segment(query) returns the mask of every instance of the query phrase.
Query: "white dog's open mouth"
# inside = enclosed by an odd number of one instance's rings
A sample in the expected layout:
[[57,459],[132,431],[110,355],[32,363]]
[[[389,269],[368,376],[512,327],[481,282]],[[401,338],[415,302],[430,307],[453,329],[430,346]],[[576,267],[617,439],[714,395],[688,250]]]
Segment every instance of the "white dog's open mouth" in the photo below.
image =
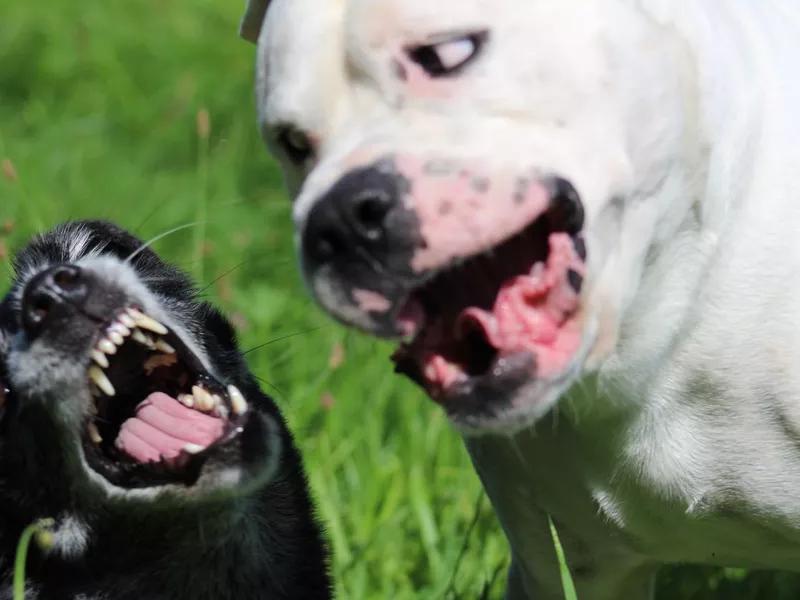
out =
[[206,370],[200,361],[177,334],[135,308],[126,308],[102,331],[91,353],[91,362],[87,372],[93,400],[93,413],[86,423],[83,444],[89,465],[113,483],[125,487],[171,483],[192,484],[210,451],[232,442],[242,431],[248,408],[247,402],[237,387],[220,385]]
[[419,384],[436,400],[451,400],[470,394],[480,385],[496,388],[503,385],[515,387],[532,378],[543,380],[554,378],[566,371],[581,346],[580,291],[585,271],[586,249],[574,221],[558,210],[550,210],[518,234],[491,249],[442,270],[412,293],[400,317],[415,335],[412,341],[401,346],[393,356],[397,371],[407,375]]

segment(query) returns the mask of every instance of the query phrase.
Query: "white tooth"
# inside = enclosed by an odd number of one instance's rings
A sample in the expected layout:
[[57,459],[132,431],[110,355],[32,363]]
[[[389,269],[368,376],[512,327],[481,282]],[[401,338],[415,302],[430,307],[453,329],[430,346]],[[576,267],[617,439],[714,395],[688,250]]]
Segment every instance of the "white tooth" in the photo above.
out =
[[92,360],[96,363],[102,368],[106,368],[109,366],[109,362],[105,354],[97,349],[93,349],[90,354]]
[[89,377],[107,396],[115,396],[115,389],[108,378],[103,371],[103,370],[96,366],[91,366],[88,370]]
[[211,396],[213,404],[213,408],[217,407],[222,406],[223,402],[222,398],[219,395],[215,394],[211,394]]
[[195,400],[193,396],[189,394],[180,394],[177,399],[183,404],[189,408],[194,408]]
[[124,343],[124,339],[122,335],[118,332],[114,330],[109,329],[107,332],[108,339],[113,342],[116,346],[120,346]]
[[183,450],[190,454],[197,454],[205,450],[206,447],[196,444],[190,443],[184,446]]
[[118,321],[113,323],[109,327],[109,331],[114,331],[120,334],[121,336],[126,337],[130,335],[131,329],[126,326]]
[[133,340],[154,350],[155,345],[151,338],[150,338],[138,329],[134,329],[131,336]]
[[123,313],[117,317],[117,322],[122,325],[129,329],[133,329],[136,325],[135,321],[127,314]]
[[194,396],[197,410],[206,411],[213,409],[214,403],[211,394],[201,387],[196,385],[192,387],[192,395]]
[[164,353],[173,354],[176,352],[172,346],[162,339],[157,339],[155,342],[155,349],[159,350]]
[[220,404],[215,408],[215,413],[221,418],[225,420],[228,420],[229,416],[229,411],[224,405]]
[[103,439],[100,434],[98,429],[94,423],[89,423],[88,428],[88,433],[90,438],[93,443],[97,444],[102,443]]
[[230,385],[228,388],[228,394],[230,398],[232,407],[235,414],[240,415],[244,414],[248,409],[248,405],[244,397],[237,387]]
[[148,330],[161,335],[168,333],[168,329],[163,325],[154,319],[135,309],[131,309],[127,309],[128,314],[132,317],[138,327]]
[[112,341],[106,338],[101,338],[97,344],[97,348],[104,353],[110,355],[114,355],[117,351],[117,345]]

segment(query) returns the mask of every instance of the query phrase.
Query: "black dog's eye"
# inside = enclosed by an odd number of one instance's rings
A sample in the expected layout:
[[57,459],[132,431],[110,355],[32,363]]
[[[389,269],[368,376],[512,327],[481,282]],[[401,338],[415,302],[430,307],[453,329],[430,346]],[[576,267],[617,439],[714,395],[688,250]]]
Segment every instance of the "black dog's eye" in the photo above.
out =
[[422,67],[430,77],[440,77],[454,74],[476,58],[483,48],[488,37],[488,30],[464,35],[434,43],[415,46],[408,49],[408,54],[412,61]]
[[277,136],[277,140],[282,149],[293,163],[299,165],[304,163],[313,155],[313,150],[311,142],[308,136],[301,131],[293,127],[285,127],[280,129]]

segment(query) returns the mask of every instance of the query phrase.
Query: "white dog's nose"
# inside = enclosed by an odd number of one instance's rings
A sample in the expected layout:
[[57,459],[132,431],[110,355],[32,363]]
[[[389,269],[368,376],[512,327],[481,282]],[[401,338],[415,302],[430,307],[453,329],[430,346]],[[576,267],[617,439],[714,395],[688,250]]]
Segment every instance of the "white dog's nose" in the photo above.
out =
[[325,195],[318,200],[308,216],[302,235],[302,249],[306,266],[312,270],[324,265],[345,260],[375,261],[390,271],[402,272],[408,268],[409,256],[401,257],[404,247],[410,251],[416,246],[418,236],[416,223],[411,213],[401,208],[402,180],[391,166],[379,162],[347,172]]

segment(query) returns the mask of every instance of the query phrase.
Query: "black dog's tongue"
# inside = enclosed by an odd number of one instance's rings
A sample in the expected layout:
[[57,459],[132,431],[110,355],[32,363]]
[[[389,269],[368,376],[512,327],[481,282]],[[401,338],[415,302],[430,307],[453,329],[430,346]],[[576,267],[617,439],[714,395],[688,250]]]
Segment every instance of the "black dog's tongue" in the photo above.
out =
[[151,393],[137,408],[134,416],[125,421],[115,442],[116,447],[139,462],[160,462],[163,458],[174,458],[184,451],[194,454],[201,451],[223,436],[224,424],[222,419],[188,408],[175,399],[161,392]]

